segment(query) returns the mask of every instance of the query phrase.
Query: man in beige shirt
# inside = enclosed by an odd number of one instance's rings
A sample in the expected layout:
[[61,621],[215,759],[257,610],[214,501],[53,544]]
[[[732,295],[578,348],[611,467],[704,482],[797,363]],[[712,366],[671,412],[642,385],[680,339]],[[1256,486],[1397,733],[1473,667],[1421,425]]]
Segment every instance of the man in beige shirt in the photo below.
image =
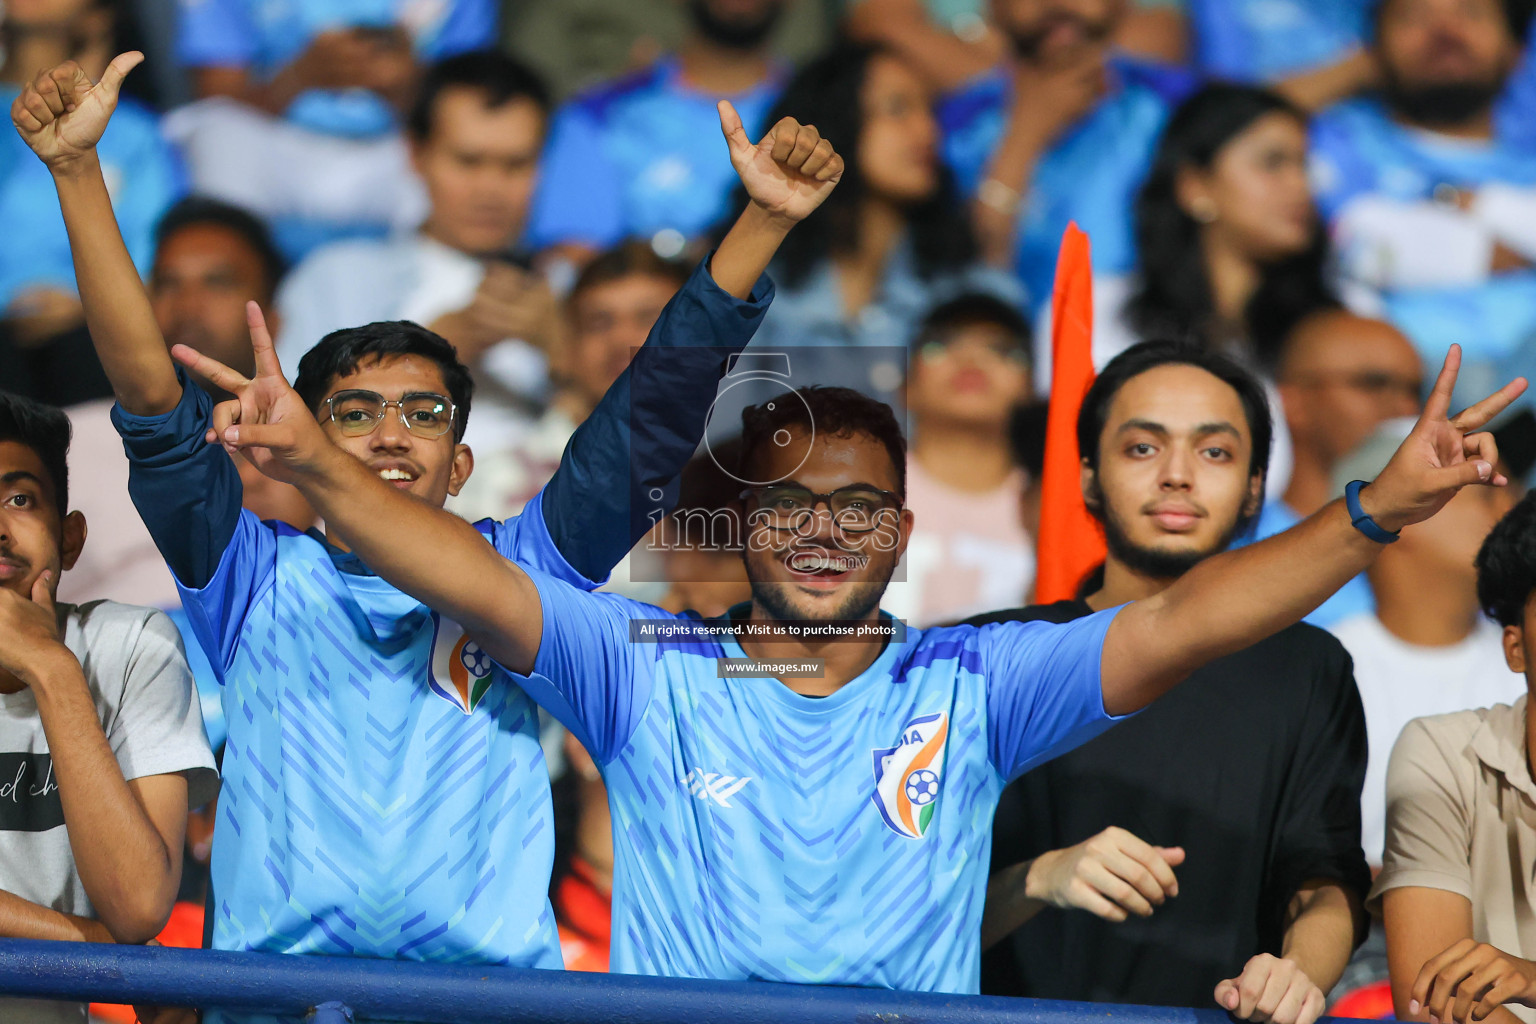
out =
[[1530,762],[1532,724],[1525,711],[1536,677],[1536,651],[1527,651],[1527,642],[1536,643],[1536,495],[1524,498],[1490,533],[1477,557],[1479,603],[1500,626],[1508,669],[1524,675],[1528,692],[1515,703],[1416,719],[1406,726],[1393,749],[1387,775],[1387,827],[1383,867],[1367,903],[1384,913],[1394,1003],[1398,1018],[1457,1024],[1486,1020],[1501,1024],[1536,1023],[1536,853],[1536,787]]

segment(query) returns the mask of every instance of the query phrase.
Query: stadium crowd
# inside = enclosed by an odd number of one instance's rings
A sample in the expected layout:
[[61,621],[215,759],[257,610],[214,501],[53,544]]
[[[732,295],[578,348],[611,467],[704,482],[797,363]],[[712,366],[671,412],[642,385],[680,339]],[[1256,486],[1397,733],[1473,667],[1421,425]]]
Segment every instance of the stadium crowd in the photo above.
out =
[[[1536,663],[1536,419],[1523,381],[1536,370],[1536,33],[1527,0],[0,0],[0,92],[14,123],[0,154],[0,936],[1222,1008],[1260,1024],[1311,1024],[1321,1014],[1448,1023],[1536,1021],[1536,721],[1526,716]],[[1066,439],[1050,432],[1055,372],[1057,250],[1073,222],[1091,239],[1093,378]],[[1104,556],[1069,597],[1037,601],[1047,453],[1068,439]],[[3,1020],[187,1022],[192,1011],[0,1000]]]

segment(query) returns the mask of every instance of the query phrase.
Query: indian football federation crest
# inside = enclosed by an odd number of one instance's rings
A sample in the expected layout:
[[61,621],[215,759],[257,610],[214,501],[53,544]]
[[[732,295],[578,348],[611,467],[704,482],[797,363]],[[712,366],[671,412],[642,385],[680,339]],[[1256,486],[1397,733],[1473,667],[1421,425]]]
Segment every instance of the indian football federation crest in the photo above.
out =
[[875,783],[874,801],[886,825],[898,834],[914,840],[923,838],[933,818],[940,794],[947,734],[947,714],[941,712],[912,719],[904,727],[897,746],[873,750],[873,767]]
[[458,624],[435,614],[436,627],[430,659],[429,684],[434,693],[451,703],[466,715],[471,713],[490,687],[495,666],[491,657],[466,635]]

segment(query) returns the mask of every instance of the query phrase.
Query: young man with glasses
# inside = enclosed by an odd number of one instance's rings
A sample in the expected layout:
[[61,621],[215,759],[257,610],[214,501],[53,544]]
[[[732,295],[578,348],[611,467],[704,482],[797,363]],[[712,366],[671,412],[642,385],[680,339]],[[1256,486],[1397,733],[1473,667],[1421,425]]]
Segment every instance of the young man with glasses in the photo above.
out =
[[[747,487],[734,511],[745,520],[743,556],[753,601],[710,621],[575,588],[533,568],[494,557],[470,526],[422,503],[407,501],[331,444],[287,388],[271,351],[259,352],[254,382],[180,348],[177,355],[239,396],[216,409],[214,439],[239,448],[267,474],[293,482],[387,579],[452,615],[577,736],[604,773],[615,828],[612,968],[629,973],[975,992],[992,813],[1004,783],[1147,705],[1199,667],[1291,625],[1368,564],[1401,527],[1427,519],[1466,484],[1503,484],[1492,439],[1475,431],[1524,391],[1520,381],[1453,419],[1447,408],[1460,356],[1453,349],[1417,429],[1374,482],[1271,541],[1208,558],[1158,594],[1061,624],[1034,622],[903,631],[878,605],[913,529],[913,514],[901,506],[907,453],[891,409],[844,388],[805,388],[746,410],[737,476]],[[1250,457],[1229,407],[1210,447],[1242,467]],[[1157,437],[1116,435],[1115,444],[1128,460],[1150,461]],[[1186,505],[1155,510],[1176,527],[1198,518]]]
[[[546,892],[553,850],[550,798],[532,701],[450,621],[377,577],[335,524],[305,533],[240,511],[238,474],[227,453],[207,444],[210,400],[176,370],[117,232],[94,150],[126,73],[142,58],[119,56],[96,87],[72,64],[38,77],[12,106],[12,120],[55,177],[92,335],[121,404],[113,413],[133,465],[129,491],[178,580],[187,611],[222,683],[229,731],[213,856],[213,942],[216,948],[557,967],[561,962]],[[739,351],[748,342],[772,295],[763,271],[787,230],[818,206],[840,177],[842,161],[813,130],[786,119],[752,147],[728,103],[721,106],[733,164],[752,198],[736,225],[663,312],[642,352],[571,441],[560,471],[520,518],[468,527],[490,555],[539,566],[580,590],[592,589],[650,524],[651,491],[665,491],[697,445],[723,365],[720,350]],[[473,454],[461,442],[472,396],[469,374],[446,340],[412,323],[392,322],[334,332],[304,355],[296,384],[300,403],[263,420],[304,419],[378,484],[438,510],[472,472]],[[275,360],[259,308],[247,310],[258,361]],[[405,529],[391,543],[425,552],[429,539]],[[268,395],[296,395],[267,376],[260,385]]]

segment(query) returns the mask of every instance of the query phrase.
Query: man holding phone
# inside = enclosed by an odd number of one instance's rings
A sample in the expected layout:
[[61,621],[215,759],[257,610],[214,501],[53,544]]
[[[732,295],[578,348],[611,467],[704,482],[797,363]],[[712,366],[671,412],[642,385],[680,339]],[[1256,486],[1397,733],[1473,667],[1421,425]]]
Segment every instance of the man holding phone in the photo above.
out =
[[476,378],[476,415],[467,443],[475,446],[528,429],[531,400],[544,386],[544,352],[558,351],[559,306],[548,286],[515,255],[532,199],[549,108],[549,95],[536,75],[511,58],[490,50],[450,57],[428,69],[406,125],[413,165],[427,192],[430,208],[419,230],[383,240],[345,240],[317,250],[291,272],[277,298],[283,326],[277,342],[285,365],[297,367],[300,356],[331,330],[382,320],[414,320],[448,338]]

